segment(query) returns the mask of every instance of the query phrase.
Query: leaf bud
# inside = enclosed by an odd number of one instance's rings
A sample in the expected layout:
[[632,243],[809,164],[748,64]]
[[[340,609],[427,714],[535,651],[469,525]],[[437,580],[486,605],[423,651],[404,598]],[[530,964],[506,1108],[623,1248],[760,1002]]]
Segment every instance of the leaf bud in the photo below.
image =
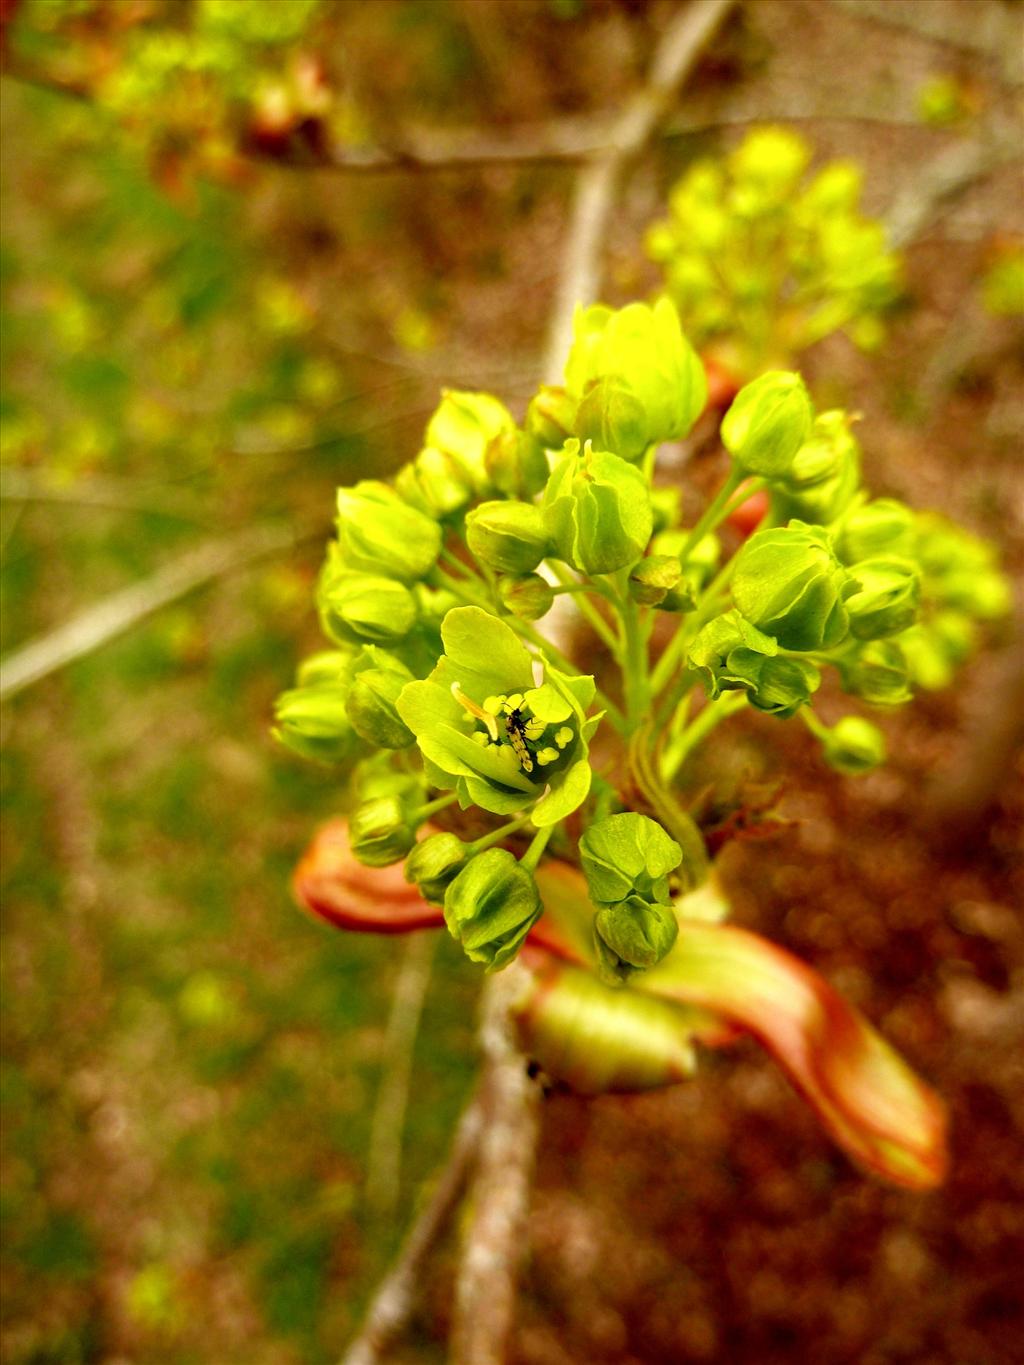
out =
[[905,556],[912,552],[914,515],[909,507],[895,499],[880,498],[850,510],[844,518],[835,538],[836,553],[843,563],[851,565],[883,555]]
[[602,977],[614,981],[623,981],[635,971],[652,967],[664,958],[674,945],[679,931],[676,915],[671,905],[657,902],[648,902],[635,895],[621,902],[599,909],[594,919],[594,941]]
[[444,915],[448,929],[472,961],[483,963],[489,971],[501,969],[516,956],[530,929],[543,910],[534,875],[519,863],[507,849],[491,848],[472,857],[447,888],[444,899]]
[[413,582],[425,576],[435,564],[441,545],[441,529],[437,522],[402,499],[389,485],[374,481],[362,481],[353,488],[342,487],[337,490],[337,517],[338,537],[345,559],[351,568]]
[[826,534],[818,528],[795,521],[785,528],[772,528],[754,534],[738,553],[733,585],[734,600],[741,613],[760,630],[776,639],[785,648],[796,650],[828,649],[839,643],[847,633],[849,623],[843,599],[853,587],[845,569],[838,563]]
[[468,546],[478,561],[500,572],[515,575],[527,574],[536,568],[549,549],[549,539],[542,510],[532,503],[509,500],[483,502],[466,516],[466,538]]
[[404,874],[406,881],[417,886],[423,898],[431,904],[442,905],[449,885],[466,864],[468,846],[451,833],[444,832],[429,836],[414,846],[405,861]]
[[401,861],[409,852],[415,841],[415,830],[408,821],[401,801],[397,795],[380,795],[363,802],[354,812],[349,823],[349,836],[353,854],[363,864],[370,867],[383,867]]
[[574,430],[581,440],[589,439],[627,460],[638,461],[650,445],[681,438],[690,430],[706,404],[707,382],[701,361],[682,332],[674,305],[664,297],[652,307],[637,302],[616,311],[599,304],[577,310],[574,326],[574,341],[566,367],[566,391],[577,403]]
[[845,716],[833,727],[820,734],[824,757],[831,767],[846,775],[859,775],[869,772],[883,763],[886,757],[885,739],[879,728],[864,718],[853,716]]
[[283,745],[304,757],[327,764],[344,762],[358,755],[363,746],[348,717],[346,707],[348,685],[335,681],[310,683],[285,692],[277,697],[274,704],[276,724],[272,733]]
[[651,535],[653,522],[648,485],[641,471],[613,453],[592,451],[588,446],[581,455],[578,441],[569,441],[564,456],[551,475],[544,497],[545,525],[560,557],[579,571],[589,574],[609,573],[632,563],[643,555]]
[[548,613],[554,601],[554,594],[551,585],[537,573],[532,573],[519,577],[502,577],[498,583],[498,593],[502,604],[508,612],[524,620],[531,621],[538,620]]
[[851,634],[858,639],[877,639],[896,634],[911,625],[917,617],[920,594],[920,582],[915,566],[908,561],[894,558],[875,558],[858,563],[849,570],[857,588],[847,599],[845,604],[849,617]]
[[682,564],[677,557],[669,555],[650,555],[639,561],[630,572],[629,585],[632,599],[642,605],[664,605],[667,596],[680,582],[682,575]]
[[800,376],[794,372],[770,371],[743,387],[724,416],[720,431],[722,442],[733,458],[735,465],[745,473],[776,479],[786,476],[792,468],[797,453],[810,434],[812,423],[812,407],[806,388]]
[[361,667],[357,664],[348,694],[347,713],[354,729],[368,743],[387,749],[403,749],[415,743],[415,737],[399,718],[396,705],[399,696],[406,683],[412,680],[412,673],[396,661],[374,650],[365,666]]
[[324,633],[340,644],[369,643],[386,644],[404,639],[417,623],[417,603],[407,587],[395,579],[354,572],[345,568],[337,555],[328,559],[318,585],[317,604]]

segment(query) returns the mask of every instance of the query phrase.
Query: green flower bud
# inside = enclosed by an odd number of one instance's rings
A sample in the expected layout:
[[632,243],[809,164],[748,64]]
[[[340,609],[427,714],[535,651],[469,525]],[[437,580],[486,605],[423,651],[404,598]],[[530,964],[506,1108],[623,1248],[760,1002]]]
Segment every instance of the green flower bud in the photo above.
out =
[[[717,568],[721,555],[721,543],[716,533],[707,533],[688,553],[684,567],[684,577],[691,576],[695,587],[699,588],[707,582]],[[652,554],[681,556],[690,534],[687,530],[676,529],[663,532],[656,536],[651,546]]]
[[404,873],[406,881],[417,886],[423,898],[431,904],[442,905],[448,887],[466,864],[468,846],[451,833],[439,833],[430,836],[415,845],[405,860]]
[[397,798],[406,812],[415,812],[423,804],[426,794],[426,785],[423,773],[396,766],[396,757],[392,752],[382,751],[373,755],[358,767],[351,785],[360,804],[379,798]]
[[342,644],[367,642],[385,644],[403,640],[415,626],[417,619],[416,601],[408,588],[396,580],[349,571],[334,554],[326,564],[318,586],[317,603],[323,630],[330,638]]
[[538,574],[533,573],[520,577],[502,577],[497,584],[500,601],[507,611],[522,619],[529,621],[540,619],[550,610],[554,600],[554,595],[551,585]]
[[912,552],[914,515],[910,508],[896,499],[882,499],[874,500],[847,513],[835,538],[836,553],[843,563],[851,565],[885,555],[907,556]]
[[795,521],[789,527],[764,530],[753,535],[738,553],[733,585],[734,602],[747,620],[790,650],[814,650],[834,647],[848,633],[848,617],[843,603],[852,586],[846,571],[832,552],[828,536],[818,528]]
[[559,450],[573,433],[577,402],[561,387],[542,385],[528,407],[524,425],[527,433],[535,437],[545,448]]
[[426,514],[439,520],[449,518],[463,510],[473,500],[475,493],[473,482],[466,470],[452,454],[428,446],[423,449],[410,464],[405,465],[395,477],[395,488],[400,497]]
[[669,555],[651,555],[639,561],[631,570],[629,580],[630,592],[633,600],[642,605],[662,605],[670,591],[676,588],[682,577],[682,564],[677,557]]
[[655,820],[635,812],[622,812],[593,822],[584,833],[579,844],[581,866],[587,879],[591,899],[598,904],[617,903],[634,894],[647,901],[667,900],[669,891],[668,874],[677,868],[682,860],[682,849]]
[[798,213],[812,225],[821,217],[831,214],[850,214],[856,209],[861,195],[863,177],[860,167],[849,161],[836,161],[826,166],[811,182],[801,197]]
[[747,473],[775,480],[786,476],[792,468],[797,453],[810,434],[812,423],[812,407],[805,385],[797,373],[772,370],[742,388],[723,418],[720,433],[723,444],[732,456],[737,467]]
[[978,642],[978,629],[969,616],[954,610],[936,612],[929,622],[930,630],[946,655],[955,664],[963,663],[974,652]]
[[820,685],[821,675],[816,667],[805,660],[768,656],[744,647],[738,647],[730,651],[716,677],[720,690],[744,690],[750,704],[757,709],[780,719],[788,719],[807,703]]
[[515,430],[515,425],[506,407],[489,394],[444,390],[442,401],[429,422],[424,444],[451,457],[463,471],[477,495],[485,495],[491,488],[487,467],[487,453],[492,442]]
[[641,400],[626,380],[615,376],[603,376],[592,383],[579,405],[575,420],[575,428],[581,440],[592,442],[597,449],[623,453],[626,459],[638,459],[646,448],[645,439],[648,431],[647,414]]
[[710,620],[696,636],[688,652],[688,662],[693,669],[700,673],[712,699],[716,699],[723,690],[735,690],[746,685],[745,681],[731,678],[728,669],[728,659],[737,649],[767,656],[777,656],[779,646],[772,637],[758,630],[735,609]]
[[636,895],[626,900],[598,910],[594,920],[594,941],[602,976],[611,981],[625,980],[634,971],[653,967],[667,955],[678,937],[678,922],[672,905],[645,901]]
[[472,961],[484,963],[488,971],[499,970],[516,956],[527,934],[542,912],[540,895],[533,874],[522,866],[507,849],[492,848],[474,856],[448,886],[444,899],[444,916],[449,931]]
[[320,682],[306,685],[284,692],[276,698],[274,736],[283,745],[304,757],[324,763],[342,763],[356,756],[362,748],[360,738],[349,721],[346,709],[347,685],[336,682]]
[[508,498],[531,498],[541,491],[546,483],[549,471],[544,445],[534,436],[517,430],[501,431],[488,446],[485,455],[485,466],[490,483]]
[[416,738],[400,719],[395,705],[405,684],[412,679],[412,674],[394,660],[386,667],[366,667],[355,673],[348,693],[347,713],[354,729],[367,742],[386,749],[403,749],[413,744]]
[[579,451],[578,442],[570,441],[548,484],[544,500],[545,525],[559,556],[577,569],[588,574],[609,573],[632,563],[643,554],[651,535],[653,523],[648,486],[640,470],[608,452]]
[[862,717],[848,716],[843,718],[832,728],[821,735],[824,757],[831,767],[846,775],[859,775],[868,772],[882,764],[886,757],[885,739],[879,728]]
[[532,572],[548,551],[550,544],[542,509],[531,503],[510,500],[483,502],[466,516],[466,540],[471,551],[479,561],[500,572],[517,575]]
[[878,639],[898,633],[912,624],[917,616],[920,593],[920,582],[914,566],[906,560],[878,558],[864,561],[853,566],[850,573],[856,584],[856,590],[846,599],[851,634],[860,639]]
[[764,127],[752,131],[732,153],[729,159],[729,168],[738,186],[749,196],[741,198],[741,204],[749,211],[761,211],[784,202],[794,190],[810,160],[811,150],[807,143],[795,133],[780,127]]
[[346,682],[349,678],[356,655],[352,649],[319,651],[303,660],[297,669],[296,682],[301,687],[314,684],[331,682],[338,683]]
[[338,539],[350,568],[412,582],[425,576],[435,564],[441,545],[441,531],[437,522],[407,503],[388,485],[373,481],[362,481],[353,488],[339,488],[337,494],[337,515]]
[[415,841],[415,829],[408,823],[401,799],[393,795],[371,797],[357,808],[349,821],[349,835],[352,852],[359,861],[370,867],[383,867],[401,861],[409,852]]
[[902,633],[896,642],[905,660],[910,678],[917,687],[929,691],[939,691],[950,685],[954,676],[954,662],[940,637],[925,625],[915,625]]
[[833,410],[819,415],[814,422],[811,435],[796,454],[790,474],[773,485],[773,511],[776,519],[783,522],[797,518],[809,523],[828,525],[848,508],[860,484],[860,450],[851,431],[847,414],[840,410]]
[[575,340],[566,366],[566,390],[578,402],[574,429],[582,441],[590,440],[627,460],[638,460],[650,445],[683,437],[691,428],[706,404],[707,384],[702,363],[682,333],[677,312],[669,300],[661,298],[653,308],[637,302],[617,311],[599,305],[577,310],[574,329]]
[[911,674],[905,644],[906,636],[911,632],[905,632],[898,643],[890,640],[871,641],[863,644],[851,641],[833,657],[843,688],[846,692],[874,705],[890,706],[903,704],[911,699],[910,680]]

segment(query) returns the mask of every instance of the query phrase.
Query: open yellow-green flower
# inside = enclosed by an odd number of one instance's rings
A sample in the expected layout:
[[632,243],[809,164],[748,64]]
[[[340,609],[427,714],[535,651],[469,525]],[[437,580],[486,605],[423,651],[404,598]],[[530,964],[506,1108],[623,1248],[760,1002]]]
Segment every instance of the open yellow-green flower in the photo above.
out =
[[540,660],[535,678],[535,661],[513,630],[498,618],[476,606],[449,610],[440,629],[445,652],[428,678],[406,684],[396,706],[403,721],[416,736],[430,783],[441,790],[455,790],[461,803],[504,815],[531,807],[531,819],[538,828],[553,825],[577,809],[589,793],[591,776],[587,745],[601,717],[586,715],[596,693],[592,677],[567,675]]

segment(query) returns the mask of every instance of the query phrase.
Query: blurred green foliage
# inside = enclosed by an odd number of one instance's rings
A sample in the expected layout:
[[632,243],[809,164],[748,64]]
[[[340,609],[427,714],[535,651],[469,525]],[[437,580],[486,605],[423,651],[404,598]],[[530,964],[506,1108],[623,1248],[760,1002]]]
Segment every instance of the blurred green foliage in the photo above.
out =
[[[146,141],[123,135],[115,99],[87,103],[5,81],[2,270],[2,646],[7,651],[203,541],[271,519],[311,528],[308,547],[185,600],[4,708],[2,769],[3,857],[4,1357],[15,1365],[84,1362],[126,1354],[138,1362],[195,1362],[220,1361],[316,1362],[332,1359],[395,1242],[399,1228],[372,1219],[360,1198],[397,949],[391,942],[335,935],[299,914],[287,891],[293,863],[316,823],[338,806],[333,779],[275,751],[267,733],[271,699],[291,675],[302,629],[314,633],[307,595],[335,485],[389,458],[358,402],[367,381],[324,326],[330,298],[309,287],[300,233],[277,237],[277,219],[227,181],[196,175],[176,183],[154,165]],[[440,1158],[472,1070],[472,979],[452,950],[440,956],[428,1000],[406,1141],[402,1206]],[[195,8],[212,41],[266,45],[290,42],[316,6],[208,1]],[[58,46],[60,25],[109,22],[119,7],[29,2],[18,20],[21,45]]]

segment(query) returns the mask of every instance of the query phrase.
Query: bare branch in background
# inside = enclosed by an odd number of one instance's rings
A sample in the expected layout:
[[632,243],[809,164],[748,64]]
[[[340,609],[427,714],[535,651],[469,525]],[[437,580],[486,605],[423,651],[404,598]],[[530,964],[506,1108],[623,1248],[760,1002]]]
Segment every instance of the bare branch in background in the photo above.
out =
[[405,1327],[415,1305],[415,1295],[429,1255],[443,1234],[462,1196],[475,1156],[483,1124],[483,1106],[479,1094],[465,1109],[454,1134],[447,1162],[437,1181],[431,1198],[409,1233],[395,1262],[380,1284],[367,1311],[361,1330],[341,1360],[340,1365],[377,1365],[388,1358],[386,1352]]
[[1019,135],[1007,136],[997,135],[986,141],[955,142],[933,158],[920,173],[912,178],[894,201],[886,215],[889,237],[894,246],[905,246],[920,236],[938,213],[988,174],[1002,166],[1020,163]]
[[471,1220],[465,1238],[458,1276],[451,1354],[452,1365],[503,1365],[513,1320],[519,1264],[525,1249],[529,1197],[539,1125],[540,1087],[528,1074],[526,1061],[515,1042],[508,1010],[522,982],[522,968],[514,963],[487,981],[483,996],[480,1041],[485,1056],[483,1084],[486,1120],[481,1137],[476,1171],[471,1193]]
[[382,1074],[371,1124],[365,1193],[366,1205],[382,1222],[393,1217],[400,1193],[402,1146],[414,1050],[424,1001],[430,977],[436,937],[432,931],[411,934],[407,941],[395,985],[384,1040]]
[[166,565],[145,580],[113,594],[78,615],[64,625],[7,655],[0,663],[0,700],[6,700],[70,663],[81,658],[120,635],[150,615],[205,584],[238,571],[272,555],[288,550],[312,536],[327,535],[326,527],[296,529],[280,526],[258,526],[231,538],[206,543]]
[[565,358],[572,341],[573,314],[577,303],[589,304],[597,295],[600,282],[600,250],[617,187],[629,163],[637,157],[668,114],[673,97],[696,65],[699,56],[735,4],[735,0],[698,0],[678,13],[665,32],[655,54],[647,84],[634,96],[610,131],[610,146],[592,153],[577,183],[572,217],[563,248],[563,265],[549,328],[544,371],[545,381],[559,383]]
[[973,4],[942,7],[917,0],[831,0],[836,7],[871,23],[906,32],[926,41],[990,60],[998,65],[1004,80],[1014,86],[1024,83],[1021,42],[1022,33],[1014,7],[1006,6],[1001,20],[997,9]]

